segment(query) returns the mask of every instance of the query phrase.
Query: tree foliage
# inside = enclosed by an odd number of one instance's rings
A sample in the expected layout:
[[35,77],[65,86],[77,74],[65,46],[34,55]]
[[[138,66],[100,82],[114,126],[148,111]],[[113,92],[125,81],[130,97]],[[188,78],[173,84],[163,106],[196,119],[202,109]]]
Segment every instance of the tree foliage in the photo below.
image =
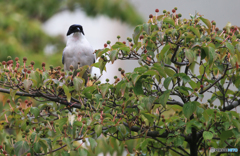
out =
[[[81,76],[86,70],[87,66],[82,67],[77,77],[73,77],[57,67],[50,66],[46,68],[44,63],[41,69],[34,69],[34,65],[26,66],[29,62],[24,58],[23,63],[16,58],[14,62],[10,56],[7,62],[2,62],[0,80],[1,87],[0,92],[7,93],[4,97],[5,108],[0,117],[2,125],[1,130],[8,129],[9,133],[1,144],[4,151],[11,155],[19,155],[28,153],[32,155],[44,155],[48,154],[59,155],[88,155],[93,154],[95,149],[98,145],[96,139],[102,135],[106,137],[110,146],[117,140],[123,145],[129,155],[209,155],[209,147],[220,148],[240,148],[239,140],[240,132],[239,114],[234,110],[240,103],[239,95],[240,91],[240,82],[239,67],[240,57],[239,28],[235,26],[227,26],[221,30],[215,27],[216,23],[208,20],[197,14],[189,19],[182,19],[180,14],[176,14],[177,7],[171,13],[164,10],[162,15],[150,16],[149,22],[136,26],[132,38],[128,37],[128,43],[119,41],[114,44],[108,42],[103,49],[95,52],[99,61],[92,65],[103,71],[107,62],[113,62],[117,59],[126,60],[138,60],[140,67],[135,68],[132,73],[125,73],[124,69],[118,69],[121,74],[121,78],[116,77],[113,84],[108,83],[108,79],[104,82],[100,82],[98,77],[94,76],[89,78],[87,88]],[[85,142],[87,138],[90,144],[88,151],[81,144]],[[22,100],[24,96],[40,101],[39,105],[32,100]],[[132,147],[131,140],[137,140],[137,145]],[[206,94],[211,95],[211,98],[207,99]],[[213,155],[220,155],[216,151]]]

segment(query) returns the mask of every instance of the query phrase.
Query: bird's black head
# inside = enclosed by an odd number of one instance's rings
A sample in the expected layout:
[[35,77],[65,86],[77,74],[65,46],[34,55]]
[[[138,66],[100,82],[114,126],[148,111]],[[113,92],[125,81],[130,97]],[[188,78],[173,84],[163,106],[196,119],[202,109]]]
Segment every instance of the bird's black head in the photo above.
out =
[[70,26],[68,32],[67,31],[67,36],[71,34],[76,32],[80,32],[84,35],[83,29],[81,25],[75,24],[74,24]]

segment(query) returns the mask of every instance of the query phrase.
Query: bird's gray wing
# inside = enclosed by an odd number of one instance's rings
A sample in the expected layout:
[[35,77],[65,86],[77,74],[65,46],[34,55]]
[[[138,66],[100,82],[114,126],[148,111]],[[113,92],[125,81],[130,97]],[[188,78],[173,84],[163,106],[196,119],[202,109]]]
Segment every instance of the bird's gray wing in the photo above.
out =
[[63,50],[62,59],[62,64],[64,64],[64,53],[65,49]]
[[97,62],[96,61],[94,50],[92,47],[93,55],[93,63]]

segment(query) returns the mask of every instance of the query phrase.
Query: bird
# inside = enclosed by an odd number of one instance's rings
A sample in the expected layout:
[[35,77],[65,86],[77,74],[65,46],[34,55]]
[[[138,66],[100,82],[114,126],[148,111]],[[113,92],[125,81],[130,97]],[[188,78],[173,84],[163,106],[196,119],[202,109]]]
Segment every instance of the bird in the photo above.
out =
[[[74,66],[73,67],[75,71],[73,75],[76,75],[76,71],[78,68],[86,65],[91,66],[95,61],[94,49],[86,38],[82,26],[78,24],[74,24],[69,27],[69,28],[66,35],[67,37],[66,47],[64,48],[62,58],[62,63],[64,66],[64,71],[70,71],[70,66]],[[92,69],[90,68],[88,68],[86,72],[83,74],[82,78],[86,79],[85,80],[85,85],[87,84],[88,78],[88,74],[90,74]]]

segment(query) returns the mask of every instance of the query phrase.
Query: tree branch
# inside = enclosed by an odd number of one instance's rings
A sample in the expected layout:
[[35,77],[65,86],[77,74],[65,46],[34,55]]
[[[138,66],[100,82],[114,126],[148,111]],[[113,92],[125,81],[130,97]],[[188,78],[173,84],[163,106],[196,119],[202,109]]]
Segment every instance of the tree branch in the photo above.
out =
[[224,72],[224,74],[213,83],[208,87],[204,90],[199,93],[200,94],[202,94],[207,91],[212,87],[218,82],[222,79],[223,79],[226,74],[228,66],[227,66]]
[[237,107],[238,106],[240,106],[240,99],[239,99],[236,101],[232,102],[232,104],[227,106],[222,110],[224,111],[229,111]]
[[[60,103],[61,104],[68,106],[72,106],[71,107],[80,109],[81,108],[81,104],[79,103],[73,102],[75,103],[69,102],[68,103],[66,98],[54,97],[52,97],[48,95],[44,94],[40,92],[33,93],[29,93],[21,92],[17,91],[15,95],[17,95],[29,97],[42,97],[49,100]],[[0,88],[0,92],[10,94],[10,90],[8,89],[6,89]]]

